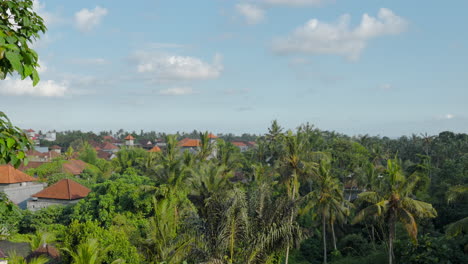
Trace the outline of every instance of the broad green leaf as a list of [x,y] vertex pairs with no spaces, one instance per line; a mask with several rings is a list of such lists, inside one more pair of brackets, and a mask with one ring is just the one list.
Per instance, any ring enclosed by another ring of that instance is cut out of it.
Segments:
[[10,148],[15,144],[15,140],[12,138],[7,138],[7,147]]
[[32,70],[32,74],[31,77],[33,81],[33,86],[35,86],[40,80],[37,70],[33,68]]
[[5,55],[13,67],[13,69],[23,75],[23,68],[21,62],[21,58],[19,54],[19,53],[11,51],[7,51]]

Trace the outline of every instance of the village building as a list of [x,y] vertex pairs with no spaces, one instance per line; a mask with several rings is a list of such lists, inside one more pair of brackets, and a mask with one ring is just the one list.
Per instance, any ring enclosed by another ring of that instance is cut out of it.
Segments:
[[161,152],[161,149],[157,146],[155,146],[149,150],[148,151],[148,152],[153,153]]
[[125,145],[129,147],[133,147],[134,146],[134,142],[135,138],[131,135],[129,134],[128,136],[124,138],[125,140]]
[[196,139],[184,138],[178,142],[178,145],[182,151],[188,150],[189,152],[194,153],[198,152],[199,149],[201,144],[200,141],[201,140]]
[[57,145],[54,145],[50,147],[49,150],[59,154],[61,154],[61,147]]
[[43,139],[47,141],[55,141],[56,139],[56,132],[52,131],[48,131],[45,135]]
[[4,252],[0,249],[0,264],[8,264],[7,256],[6,256]]
[[46,188],[39,192],[32,195],[33,199],[27,202],[27,208],[32,211],[36,211],[54,205],[62,205],[75,204],[81,199],[87,196],[91,190],[84,186],[70,179],[64,179]]
[[76,176],[82,174],[84,170],[88,167],[88,164],[85,162],[81,160],[71,159],[73,160],[66,161],[62,166],[62,172],[72,174]]
[[239,148],[241,152],[244,152],[248,150],[249,148],[249,147],[246,143],[239,141],[235,141],[230,143],[234,144],[233,145]]
[[27,262],[31,261],[32,259],[37,258],[43,256],[49,259],[48,264],[51,264],[60,263],[61,259],[61,256],[59,250],[55,247],[51,245],[47,244],[44,244],[38,248],[31,253],[25,258]]
[[8,164],[6,165],[0,165],[0,192],[4,192],[7,196],[9,200],[16,204],[21,208],[26,208],[26,202],[30,199],[31,195],[39,191],[43,190],[44,186],[42,183],[38,183],[36,178],[30,176]]

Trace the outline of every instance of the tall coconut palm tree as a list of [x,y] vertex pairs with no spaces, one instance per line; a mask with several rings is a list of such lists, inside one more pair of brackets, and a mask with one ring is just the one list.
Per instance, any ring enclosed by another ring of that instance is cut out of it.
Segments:
[[381,216],[388,226],[388,250],[389,264],[394,262],[393,244],[395,236],[395,226],[397,222],[403,223],[408,233],[415,242],[417,238],[417,218],[431,218],[436,217],[437,213],[431,204],[413,199],[413,191],[419,179],[418,173],[414,173],[406,178],[397,159],[387,160],[386,176],[386,180],[385,184],[381,190],[364,192],[358,195],[358,202],[364,201],[370,204],[359,212],[355,217],[353,221],[354,224],[362,221],[369,216]]
[[312,210],[321,218],[322,226],[323,252],[323,262],[327,264],[327,246],[326,231],[327,223],[330,227],[332,232],[333,244],[335,250],[337,249],[336,244],[336,239],[334,225],[337,220],[343,222],[345,218],[349,215],[349,203],[345,199],[343,193],[343,189],[339,180],[331,175],[331,164],[329,160],[321,160],[319,168],[315,180],[316,184],[315,189],[304,197],[304,201],[308,201],[307,206],[302,210],[307,211]]
[[[299,198],[299,189],[301,180],[312,177],[315,173],[318,167],[317,159],[328,157],[325,154],[311,151],[313,150],[307,148],[308,145],[289,130],[287,134],[284,138],[284,153],[280,160],[280,168],[282,172],[281,179],[285,184],[287,189],[287,193],[290,200],[294,201]],[[292,209],[290,218],[291,225],[297,212]],[[289,247],[286,249],[285,264],[287,264],[289,259]]]

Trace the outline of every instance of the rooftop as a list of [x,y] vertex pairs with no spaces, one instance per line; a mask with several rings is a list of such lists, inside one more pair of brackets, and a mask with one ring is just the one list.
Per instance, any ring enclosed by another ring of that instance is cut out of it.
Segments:
[[31,196],[33,197],[44,198],[48,199],[69,200],[81,199],[87,196],[91,190],[76,182],[72,180],[68,179],[64,179],[52,185]]
[[37,179],[30,176],[8,164],[6,165],[0,165],[0,184],[11,184],[15,183],[28,182],[37,181]]

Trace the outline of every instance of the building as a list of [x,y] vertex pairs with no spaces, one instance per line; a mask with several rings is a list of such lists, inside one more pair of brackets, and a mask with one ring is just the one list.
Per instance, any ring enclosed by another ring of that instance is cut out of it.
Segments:
[[125,140],[125,145],[128,146],[134,146],[134,142],[135,138],[131,135],[129,134],[128,136],[124,138]]
[[249,148],[249,147],[246,143],[239,141],[235,141],[230,143],[234,144],[233,145],[239,148],[241,152],[244,152],[248,150]]
[[30,176],[8,164],[6,165],[0,165],[0,191],[4,192],[7,196],[9,200],[16,204],[21,208],[26,208],[27,199],[28,201],[32,194],[36,193],[39,191],[43,190],[44,186],[42,183],[38,183],[36,178]]
[[85,161],[73,159],[63,163],[62,167],[62,171],[65,173],[67,173],[75,175],[75,176],[78,175],[82,174],[84,170],[88,167],[88,165]]
[[7,257],[4,252],[0,249],[0,264],[7,264],[8,262]]
[[161,152],[161,149],[157,146],[155,146],[149,150],[147,151],[151,153]]
[[84,186],[70,179],[64,179],[46,188],[39,192],[32,195],[33,199],[27,202],[27,208],[32,211],[36,211],[53,205],[65,205],[77,203],[81,199],[87,196],[91,190]]
[[109,142],[105,142],[101,148],[100,146],[100,150],[104,151],[105,152],[111,153],[115,153],[119,151],[119,147],[118,147],[115,145]]
[[54,131],[49,131],[49,133],[48,131],[43,139],[47,141],[55,141],[56,139],[56,132]]
[[47,244],[43,244],[43,245],[31,253],[25,258],[27,262],[31,261],[32,259],[37,258],[41,256],[43,256],[49,259],[48,264],[59,263],[60,263],[61,259],[60,253],[58,249],[51,245]]
[[49,150],[55,152],[59,154],[61,154],[61,147],[57,145],[54,145],[50,147]]
[[200,140],[196,139],[184,138],[178,142],[178,145],[182,151],[188,150],[189,152],[194,153],[198,152],[199,149],[201,145]]

